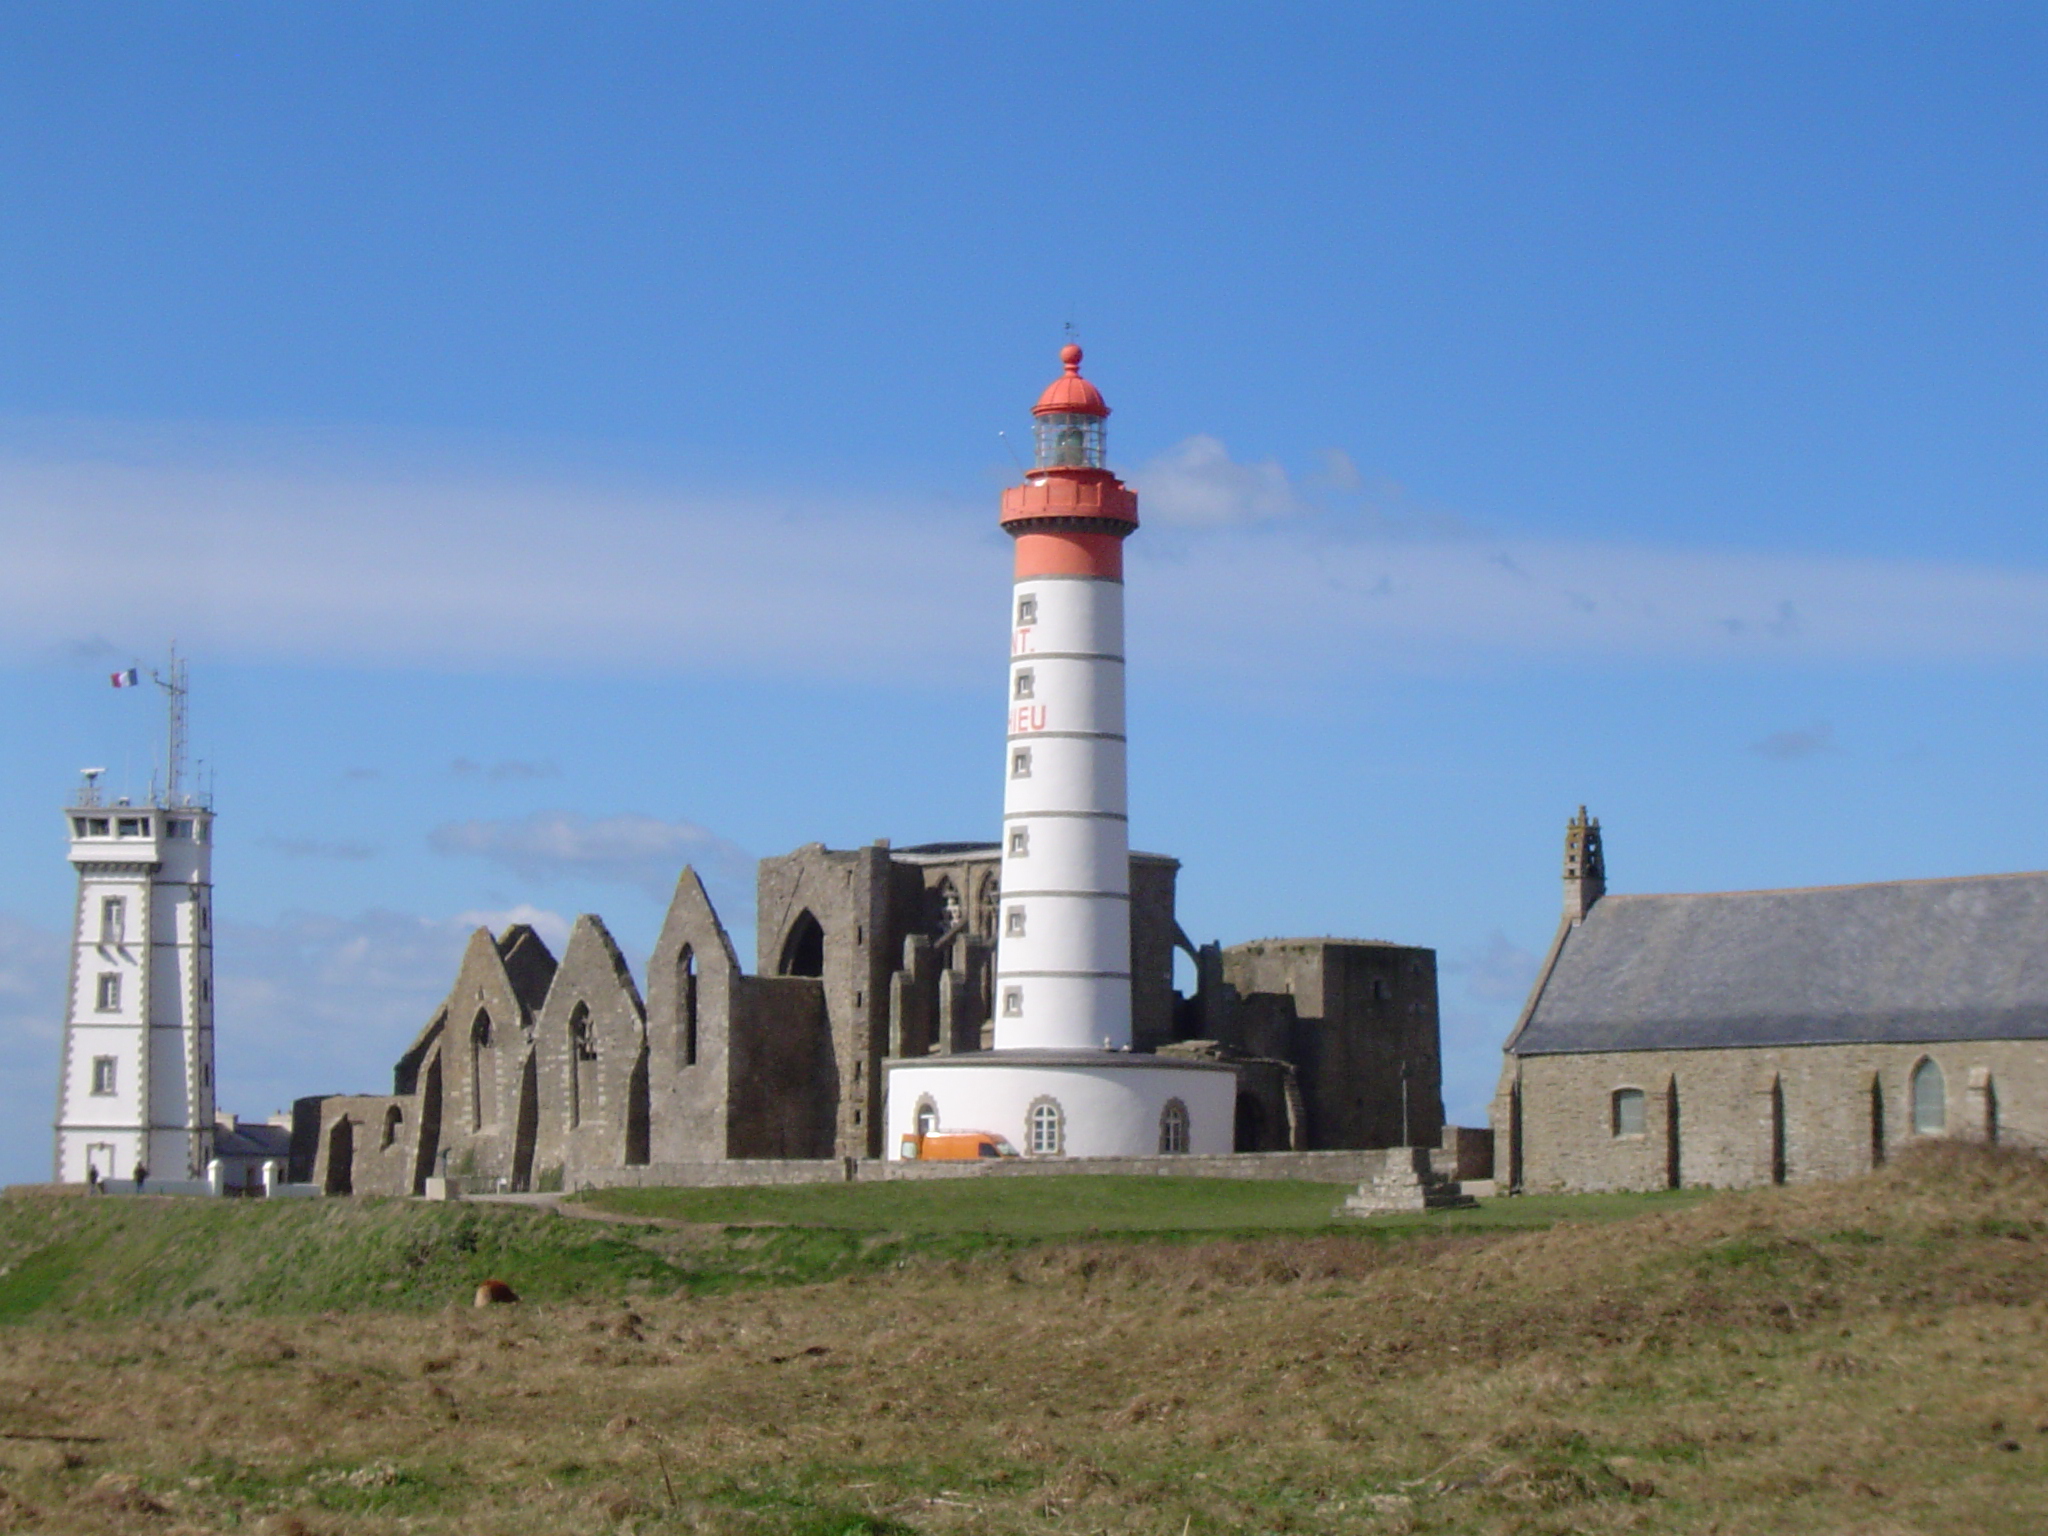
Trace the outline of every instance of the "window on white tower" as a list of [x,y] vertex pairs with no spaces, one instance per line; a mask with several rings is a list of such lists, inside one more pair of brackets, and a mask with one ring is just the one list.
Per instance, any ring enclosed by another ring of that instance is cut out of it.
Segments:
[[1031,777],[1032,767],[1032,754],[1030,748],[1019,748],[1012,753],[1011,777],[1019,779]]
[[1022,987],[1005,987],[1002,996],[1002,1012],[1005,1017],[1022,1017],[1023,1011]]
[[1189,1149],[1189,1115],[1184,1102],[1177,1097],[1169,1100],[1162,1110],[1160,1125],[1159,1151],[1163,1154],[1185,1154]]
[[1011,857],[1018,858],[1029,856],[1029,827],[1016,827],[1010,831],[1008,852]]
[[119,945],[125,941],[125,900],[120,897],[107,897],[102,900],[101,908],[100,943],[108,945]]
[[110,1096],[116,1094],[116,1058],[112,1056],[96,1056],[92,1062],[92,1080],[91,1093],[96,1096]]
[[1037,599],[1035,595],[1026,595],[1019,598],[1017,604],[1017,626],[1022,627],[1037,623]]
[[121,979],[118,973],[102,973],[97,977],[96,1008],[98,1012],[114,1012],[119,1010],[121,995]]
[[1031,1154],[1037,1156],[1057,1156],[1063,1153],[1063,1114],[1058,1102],[1048,1097],[1039,1099],[1031,1105],[1028,1115],[1029,1146]]
[[1005,937],[1023,937],[1026,931],[1026,908],[1019,904],[1008,907],[1005,924]]
[[1021,668],[1015,673],[1013,697],[1018,700],[1029,700],[1035,698],[1035,671],[1031,668]]

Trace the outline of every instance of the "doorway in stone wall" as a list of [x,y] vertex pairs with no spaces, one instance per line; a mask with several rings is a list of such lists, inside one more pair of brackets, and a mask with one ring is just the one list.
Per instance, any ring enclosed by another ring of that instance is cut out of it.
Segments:
[[629,1166],[645,1166],[650,1160],[651,1123],[651,1100],[649,1076],[649,1051],[643,1042],[629,1075],[625,1134],[624,1163]]
[[354,1125],[348,1118],[344,1117],[336,1122],[329,1132],[327,1170],[322,1192],[330,1196],[352,1194],[352,1171],[354,1148]]
[[536,1055],[530,1051],[525,1058],[521,1074],[515,1123],[515,1132],[511,1176],[512,1190],[519,1192],[531,1191],[537,1136],[538,1116]]
[[437,1163],[439,1155],[443,1089],[442,1054],[438,1049],[430,1059],[425,1075],[420,1100],[420,1124],[413,1176],[413,1194],[424,1194],[424,1180],[439,1174]]

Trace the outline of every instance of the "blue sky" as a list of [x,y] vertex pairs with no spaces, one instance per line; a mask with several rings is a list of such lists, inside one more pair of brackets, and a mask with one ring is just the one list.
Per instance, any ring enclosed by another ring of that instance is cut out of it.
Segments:
[[221,1102],[258,1115],[303,1092],[374,1088],[440,993],[470,923],[599,911],[637,954],[682,861],[697,860],[750,953],[749,859],[802,844],[988,836],[998,814],[1006,542],[992,525],[1008,454],[1070,322],[1116,411],[1110,444],[1147,521],[1130,551],[1134,840],[1181,857],[1184,925],[1199,938],[1331,932],[1435,945],[1442,959],[1448,1108],[1473,1122],[1555,909],[1562,820],[1582,800],[1603,817],[1618,890],[1807,884],[2048,866],[2038,795],[2048,652],[2048,324],[2048,15],[2025,5],[972,6],[58,5],[0,7],[0,720],[0,1179],[44,1172],[70,889],[57,810],[85,763],[146,779],[158,712],[104,676],[179,641],[194,663],[194,750],[217,774]]

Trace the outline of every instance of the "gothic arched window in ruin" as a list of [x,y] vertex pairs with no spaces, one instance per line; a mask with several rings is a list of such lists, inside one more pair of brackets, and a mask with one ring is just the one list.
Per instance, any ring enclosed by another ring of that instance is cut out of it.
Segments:
[[682,1062],[684,1066],[695,1065],[698,1059],[698,1022],[697,967],[692,947],[685,945],[680,952],[676,966],[677,1003]]
[[472,1129],[481,1128],[495,1118],[495,1102],[496,1096],[494,1039],[492,1022],[487,1011],[480,1009],[473,1020],[470,1036],[470,1089]]
[[1189,1115],[1184,1102],[1177,1097],[1168,1100],[1162,1111],[1160,1120],[1159,1151],[1163,1154],[1180,1154],[1189,1151]]
[[962,920],[963,904],[959,891],[950,877],[942,876],[937,884],[928,889],[925,896],[927,923],[935,937],[942,936],[952,930]]
[[380,1145],[380,1150],[388,1150],[396,1142],[403,1123],[403,1111],[398,1105],[391,1105],[385,1110]]
[[1641,1089],[1625,1088],[1615,1091],[1612,1097],[1611,1118],[1611,1134],[1616,1137],[1642,1136],[1646,1133],[1645,1094]]
[[1946,1129],[1945,1081],[1938,1064],[1924,1057],[1911,1074],[1911,1094],[1913,1131],[1920,1135],[1941,1135]]
[[824,968],[825,935],[816,917],[807,909],[799,913],[789,930],[784,943],[779,971],[781,975],[799,977],[822,977]]
[[571,1127],[580,1125],[588,1111],[595,1107],[597,1054],[588,1006],[579,1002],[573,1010],[569,1024],[569,1106]]
[[996,872],[991,870],[984,873],[978,886],[975,925],[977,936],[985,941],[991,941],[996,937],[997,915],[1000,905],[1000,881]]

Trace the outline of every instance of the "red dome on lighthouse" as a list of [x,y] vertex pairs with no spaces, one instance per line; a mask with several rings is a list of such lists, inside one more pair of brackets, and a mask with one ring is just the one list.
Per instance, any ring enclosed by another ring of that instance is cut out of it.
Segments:
[[1105,418],[1112,413],[1098,389],[1080,375],[1079,367],[1084,353],[1079,345],[1069,342],[1059,353],[1065,369],[1063,375],[1047,387],[1032,410],[1038,416],[1057,414],[1086,415]]

